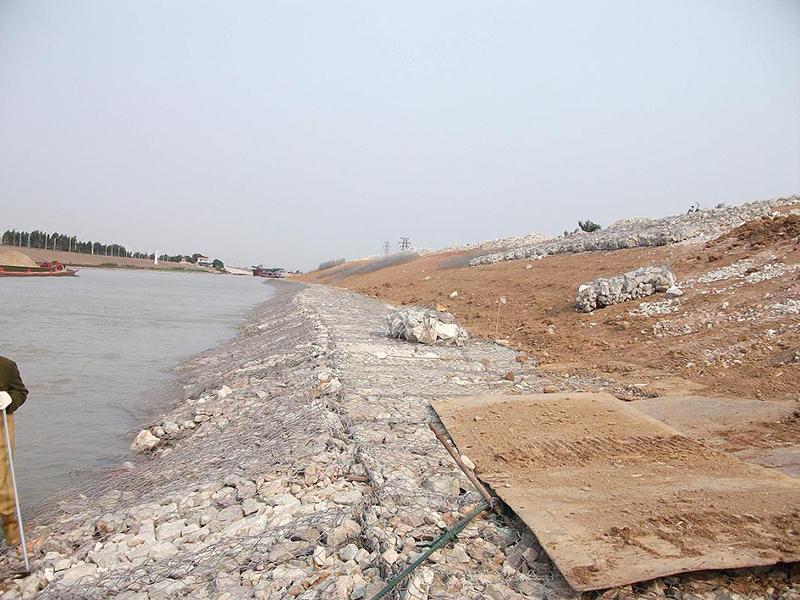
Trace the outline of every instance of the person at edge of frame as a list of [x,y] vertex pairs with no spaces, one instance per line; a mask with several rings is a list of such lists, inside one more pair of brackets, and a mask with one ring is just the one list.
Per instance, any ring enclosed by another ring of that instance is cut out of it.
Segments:
[[[20,543],[20,533],[15,511],[16,507],[8,451],[5,441],[5,432],[0,431],[0,485],[0,518],[6,542],[11,547],[17,547]],[[7,411],[8,432],[13,452],[14,438],[14,413],[25,401],[28,395],[28,391],[23,382],[15,362],[7,358],[0,356],[0,410]],[[0,430],[4,426],[0,420]]]

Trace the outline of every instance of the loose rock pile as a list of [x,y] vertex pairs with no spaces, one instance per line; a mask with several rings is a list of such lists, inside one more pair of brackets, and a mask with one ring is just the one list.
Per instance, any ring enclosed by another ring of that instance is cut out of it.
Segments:
[[794,196],[755,202],[734,206],[703,210],[683,215],[671,216],[659,219],[629,219],[615,223],[606,229],[591,233],[578,233],[548,241],[531,244],[520,244],[507,250],[473,258],[469,264],[473,266],[520,259],[539,258],[549,255],[599,250],[613,250],[643,246],[658,246],[687,241],[698,241],[715,237],[748,221],[770,214],[778,207],[800,202],[800,196]]
[[534,232],[521,236],[514,236],[503,238],[499,238],[473,243],[454,245],[439,250],[439,252],[460,251],[460,252],[481,250],[498,252],[506,249],[537,244],[552,239],[552,236],[538,232]]
[[649,266],[637,269],[612,278],[598,278],[588,283],[583,284],[578,287],[575,298],[575,305],[577,310],[583,312],[590,312],[596,309],[627,301],[649,296],[659,292],[665,292],[673,287],[675,283],[675,276],[667,266]]
[[437,344],[454,344],[461,347],[468,339],[468,333],[458,325],[453,315],[448,312],[415,307],[401,309],[387,317],[388,328],[390,337],[401,338],[408,341],[432,345]]

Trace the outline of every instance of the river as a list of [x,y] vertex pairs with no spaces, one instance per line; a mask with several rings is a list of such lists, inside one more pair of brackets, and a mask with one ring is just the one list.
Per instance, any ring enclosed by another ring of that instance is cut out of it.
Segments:
[[0,354],[16,361],[31,395],[16,415],[16,474],[23,502],[35,503],[75,479],[129,458],[130,431],[137,429],[154,409],[153,402],[165,398],[173,378],[170,370],[183,358],[206,349],[233,335],[248,311],[272,295],[272,289],[260,278],[193,273],[83,269],[77,277],[36,279],[0,278]]

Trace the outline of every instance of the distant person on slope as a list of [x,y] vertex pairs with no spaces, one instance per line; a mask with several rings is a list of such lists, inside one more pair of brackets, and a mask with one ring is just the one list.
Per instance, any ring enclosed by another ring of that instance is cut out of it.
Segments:
[[[20,533],[15,514],[15,501],[9,464],[9,459],[2,429],[2,423],[0,419],[0,517],[7,544],[12,547],[20,544]],[[25,402],[28,392],[22,380],[16,362],[0,356],[0,410],[5,409],[8,414],[9,437],[13,448],[14,440],[13,412]]]

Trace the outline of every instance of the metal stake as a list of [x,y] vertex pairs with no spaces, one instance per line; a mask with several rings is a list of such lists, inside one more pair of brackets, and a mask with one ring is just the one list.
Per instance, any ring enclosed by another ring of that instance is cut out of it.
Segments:
[[23,526],[21,510],[17,488],[14,468],[13,455],[8,426],[7,410],[3,407],[3,423],[7,453],[12,481],[16,516],[20,534],[20,538],[23,552],[23,558],[26,571],[30,571],[29,561],[24,530]]

